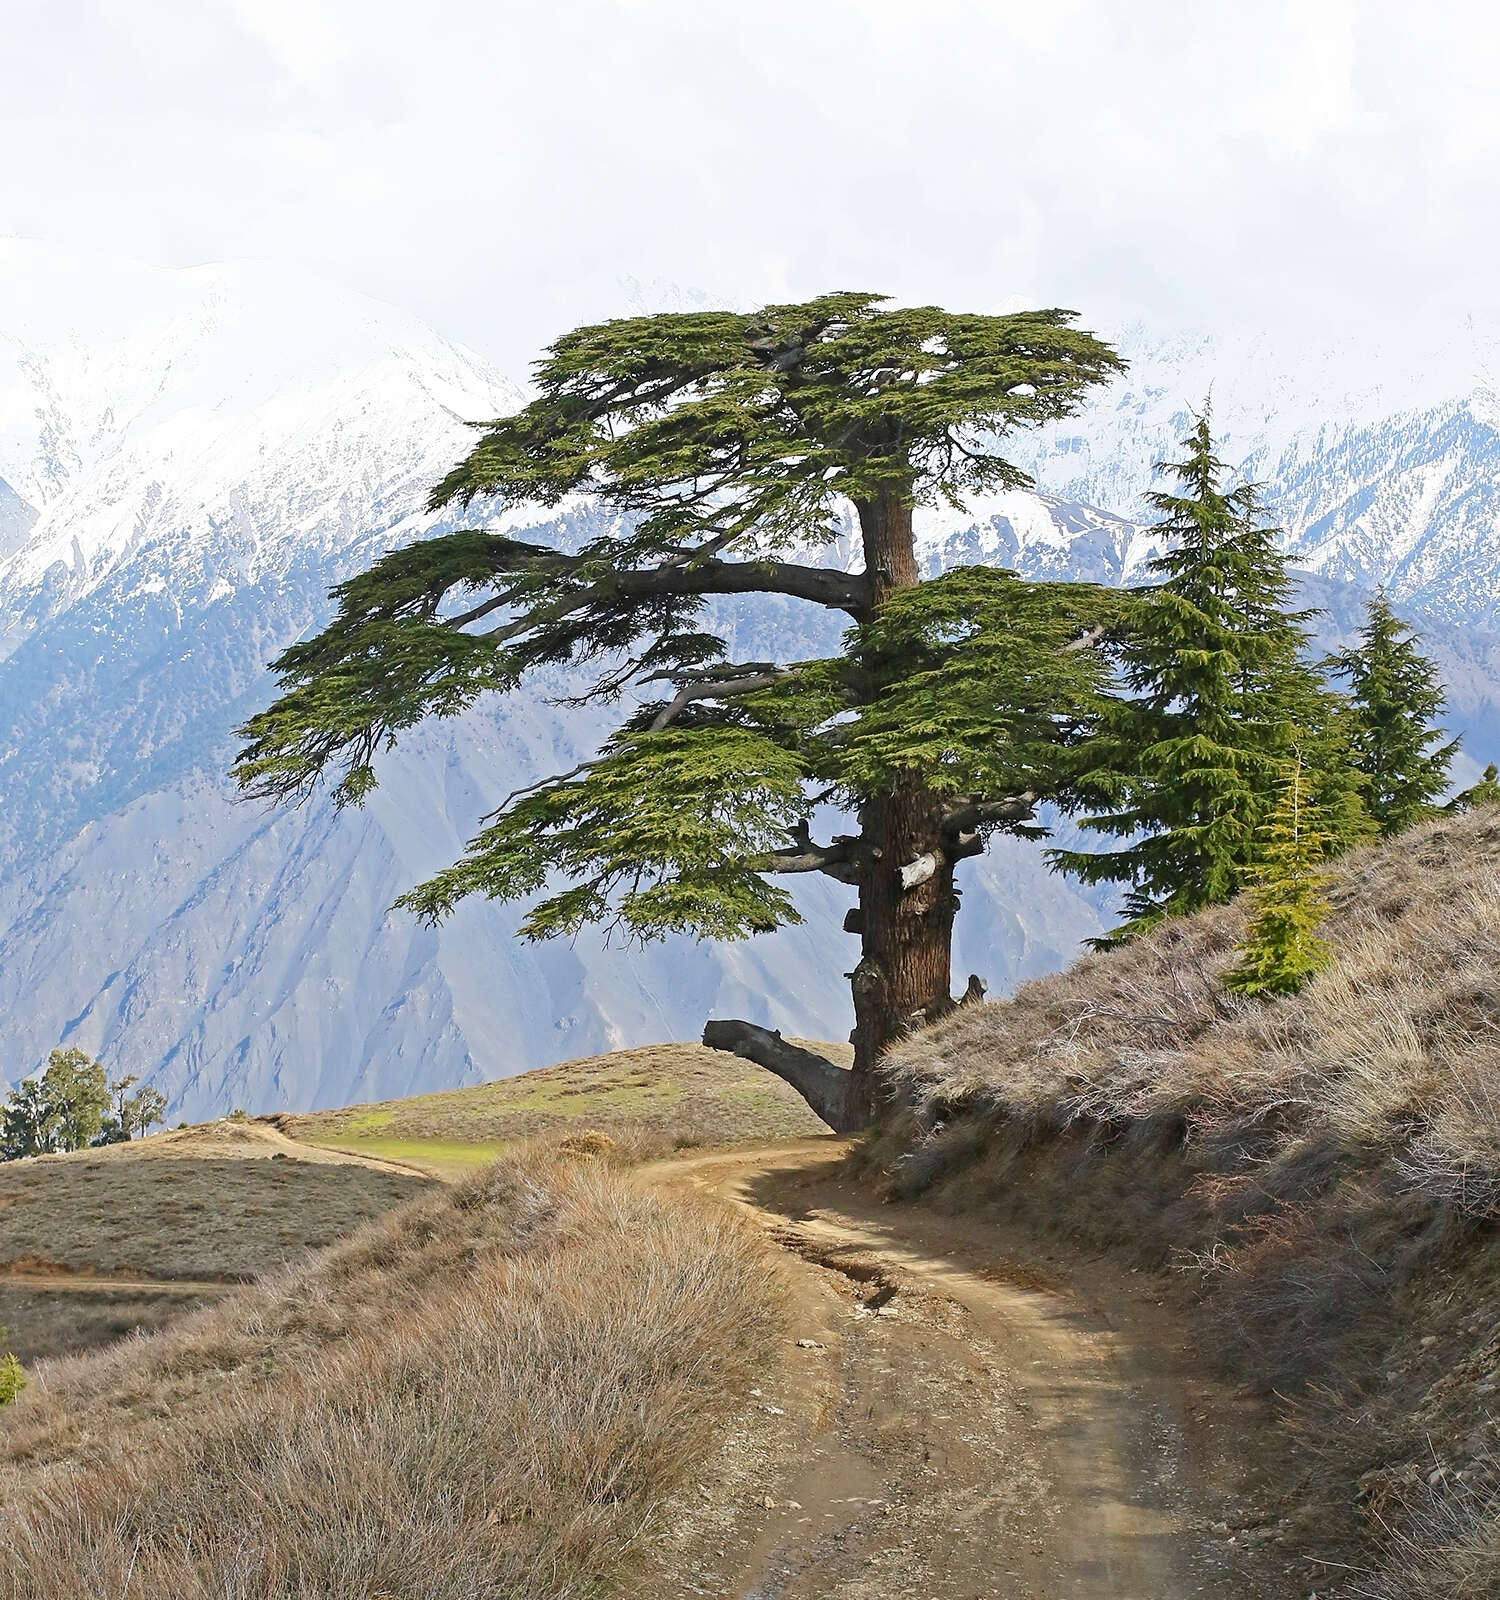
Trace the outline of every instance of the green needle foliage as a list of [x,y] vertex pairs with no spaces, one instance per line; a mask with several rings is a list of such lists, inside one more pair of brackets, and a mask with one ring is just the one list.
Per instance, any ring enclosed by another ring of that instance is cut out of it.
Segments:
[[1490,763],[1485,769],[1480,780],[1476,784],[1456,795],[1449,805],[1449,809],[1462,812],[1483,806],[1500,804],[1500,770],[1495,763]]
[[1224,978],[1230,992],[1267,998],[1295,993],[1308,977],[1328,964],[1332,953],[1317,931],[1330,908],[1324,895],[1330,878],[1323,866],[1338,843],[1337,828],[1328,826],[1307,783],[1300,750],[1295,753],[1282,784],[1277,804],[1259,833],[1257,859],[1251,870],[1253,915],[1239,963]]
[[1308,613],[1287,610],[1291,586],[1274,531],[1261,520],[1255,486],[1225,487],[1227,468],[1216,456],[1206,407],[1183,446],[1184,458],[1157,467],[1176,480],[1176,490],[1151,495],[1165,551],[1150,563],[1158,582],[1138,594],[1125,620],[1119,670],[1128,695],[1107,709],[1080,776],[1084,828],[1128,841],[1115,851],[1052,851],[1053,863],[1089,882],[1126,883],[1126,922],[1104,944],[1131,937],[1165,918],[1228,900],[1243,886],[1293,741],[1303,728],[1317,767],[1307,774],[1346,845],[1367,831],[1356,777],[1350,773],[1340,704],[1306,660]]
[[[12,1352],[0,1357],[0,1406],[4,1406],[14,1400],[27,1387],[27,1381],[22,1365]],[[5,1330],[0,1328],[0,1342],[5,1338]]]
[[1366,805],[1383,835],[1397,834],[1440,809],[1435,803],[1447,787],[1451,762],[1460,741],[1439,742],[1444,732],[1436,725],[1445,705],[1445,694],[1433,663],[1421,653],[1416,634],[1396,617],[1382,593],[1368,603],[1366,623],[1357,646],[1330,656],[1327,665],[1348,681],[1353,764],[1367,779]]
[[[340,802],[360,801],[374,784],[376,755],[424,717],[460,714],[484,693],[529,690],[545,668],[589,672],[581,699],[620,703],[620,727],[587,762],[504,798],[460,860],[402,900],[423,918],[442,918],[467,894],[531,899],[524,932],[538,939],[598,923],[643,940],[678,932],[733,939],[796,920],[778,874],[817,871],[859,888],[865,944],[855,1006],[876,1019],[856,1048],[861,1071],[911,1015],[945,1002],[953,865],[997,828],[1025,828],[1039,802],[1067,783],[1066,753],[1095,713],[1104,684],[1099,652],[1082,646],[1117,620],[1119,599],[1088,586],[1029,584],[1006,572],[975,568],[920,582],[912,537],[913,509],[1029,481],[996,448],[1007,432],[1063,416],[1122,363],[1062,310],[994,317],[886,307],[876,295],[843,293],[751,313],[708,312],[634,318],[581,328],[560,339],[537,368],[535,399],[513,416],[483,425],[475,449],[435,490],[431,505],[554,506],[580,494],[614,516],[608,532],[568,551],[472,527],[397,550],[339,588],[334,622],[275,662],[281,698],[247,724],[236,774],[247,795],[298,798],[330,773]],[[735,662],[709,604],[718,596],[780,595],[844,615],[843,650],[829,659]],[[817,564],[817,551],[842,533],[852,503],[864,542],[863,573]],[[809,829],[821,806],[843,808],[852,832],[815,844]],[[899,873],[916,857],[937,867],[909,889]],[[905,952],[927,941],[923,961],[907,964]]]

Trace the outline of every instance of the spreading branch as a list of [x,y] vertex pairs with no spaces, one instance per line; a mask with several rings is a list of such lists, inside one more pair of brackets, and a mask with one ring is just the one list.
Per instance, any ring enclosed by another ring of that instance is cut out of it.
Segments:
[[720,701],[759,692],[772,687],[792,674],[791,667],[771,666],[765,670],[737,676],[703,676],[682,685],[672,701],[659,712],[650,724],[651,732],[659,731],[672,723],[690,703],[702,700]]
[[760,857],[755,864],[757,870],[777,874],[791,874],[819,872],[850,885],[857,885],[861,882],[864,853],[862,841],[854,836],[839,836],[826,846],[820,846],[811,839],[809,826],[804,819],[792,833],[793,849]]
[[[532,631],[542,622],[554,622],[604,604],[760,593],[783,594],[859,617],[869,612],[870,584],[866,575],[775,560],[725,561],[717,558],[701,559],[676,551],[668,560],[646,568],[616,570],[563,594],[543,609],[528,605],[521,617],[488,631],[485,636],[500,644]],[[517,583],[545,579],[564,582],[599,568],[597,555],[564,555],[498,538],[493,578],[504,585],[501,592],[442,622],[450,629],[461,630],[503,608],[535,597],[518,593]]]

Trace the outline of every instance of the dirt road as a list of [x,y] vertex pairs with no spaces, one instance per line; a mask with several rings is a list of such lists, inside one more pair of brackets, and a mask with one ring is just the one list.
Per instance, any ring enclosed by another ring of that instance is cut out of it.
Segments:
[[662,1163],[648,1172],[652,1181],[710,1189],[751,1209],[787,1253],[796,1310],[787,1366],[752,1404],[707,1476],[669,1508],[668,1533],[652,1550],[640,1600],[699,1593],[748,1600],[980,1600],[1172,1600],[1207,1595],[1263,1600],[1306,1594],[1236,1495],[1238,1434],[1231,1401],[1202,1376],[1185,1376],[1167,1313],[1126,1280],[1079,1284],[1081,1265],[1023,1264],[987,1225],[879,1203],[867,1189],[842,1177],[843,1144],[813,1140]]

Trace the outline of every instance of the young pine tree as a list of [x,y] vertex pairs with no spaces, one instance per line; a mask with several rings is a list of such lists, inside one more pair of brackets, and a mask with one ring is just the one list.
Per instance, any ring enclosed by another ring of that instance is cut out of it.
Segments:
[[1444,732],[1437,725],[1446,697],[1433,663],[1421,653],[1416,634],[1396,617],[1382,593],[1368,603],[1367,618],[1357,646],[1330,656],[1326,665],[1346,679],[1349,686],[1352,761],[1366,780],[1366,804],[1382,835],[1396,834],[1440,809],[1434,803],[1447,786],[1451,761],[1460,741],[1441,742]]
[[1252,921],[1236,967],[1225,976],[1226,988],[1244,995],[1270,997],[1295,993],[1308,977],[1328,964],[1331,952],[1317,931],[1329,909],[1325,894],[1328,881],[1325,864],[1337,841],[1336,829],[1329,826],[1309,787],[1301,751],[1297,750],[1281,785],[1277,804],[1260,831],[1258,857],[1251,870]]
[[1325,789],[1328,811],[1351,838],[1362,828],[1362,809],[1341,753],[1340,705],[1305,659],[1307,613],[1287,610],[1291,586],[1273,529],[1263,524],[1254,485],[1225,488],[1226,466],[1215,455],[1207,408],[1183,444],[1184,458],[1157,468],[1177,480],[1175,490],[1151,495],[1165,552],[1150,563],[1158,582],[1137,596],[1125,622],[1119,665],[1128,696],[1105,710],[1100,736],[1087,748],[1080,789],[1087,810],[1081,826],[1128,841],[1115,851],[1052,851],[1053,863],[1087,881],[1126,883],[1125,924],[1103,943],[1120,942],[1171,916],[1228,900],[1243,886],[1298,727],[1313,729],[1321,770],[1307,780]]
[[1480,779],[1474,785],[1455,796],[1446,809],[1458,812],[1466,812],[1483,806],[1500,805],[1500,770],[1495,763],[1490,763],[1485,769]]

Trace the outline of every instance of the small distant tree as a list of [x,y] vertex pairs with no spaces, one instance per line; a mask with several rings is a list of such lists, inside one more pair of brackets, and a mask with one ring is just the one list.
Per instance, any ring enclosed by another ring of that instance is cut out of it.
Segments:
[[1500,804],[1500,772],[1495,763],[1490,763],[1485,769],[1480,780],[1472,786],[1456,795],[1450,803],[1448,809],[1460,812],[1472,810],[1479,807]]
[[0,1112],[0,1159],[12,1160],[48,1153],[54,1150],[57,1126],[56,1112],[39,1078],[31,1078],[20,1083],[11,1091],[6,1105]]
[[1358,645],[1330,656],[1326,665],[1348,681],[1353,762],[1366,779],[1366,806],[1384,836],[1398,833],[1440,809],[1435,803],[1447,787],[1451,762],[1460,741],[1443,741],[1443,731],[1437,724],[1447,699],[1434,664],[1421,652],[1417,635],[1394,614],[1382,592],[1368,603],[1366,620]]
[[54,1107],[57,1121],[55,1149],[65,1151],[78,1150],[92,1144],[100,1135],[111,1101],[104,1067],[80,1049],[74,1047],[52,1051],[42,1077],[43,1091]]
[[43,1072],[15,1087],[0,1118],[0,1151],[6,1159],[81,1149],[99,1140],[111,1102],[104,1068],[76,1047],[53,1049]]
[[1177,485],[1149,497],[1161,517],[1155,528],[1166,548],[1149,566],[1158,583],[1142,591],[1124,618],[1120,665],[1127,696],[1105,708],[1099,737],[1083,749],[1083,828],[1129,841],[1114,851],[1054,850],[1052,862],[1088,882],[1126,883],[1125,923],[1100,944],[1131,938],[1165,918],[1227,901],[1245,885],[1256,855],[1258,831],[1276,802],[1277,786],[1299,726],[1320,752],[1319,784],[1347,842],[1366,827],[1356,777],[1349,771],[1338,701],[1306,658],[1308,613],[1289,610],[1291,583],[1274,531],[1262,518],[1254,485],[1226,486],[1206,407],[1183,446],[1183,459],[1158,465]]
[[1256,861],[1250,870],[1253,916],[1238,964],[1225,976],[1226,987],[1236,993],[1265,997],[1294,994],[1311,975],[1328,964],[1332,952],[1317,932],[1328,912],[1326,863],[1337,841],[1335,832],[1327,826],[1309,789],[1300,750],[1295,752],[1275,807],[1260,831]]
[[167,1104],[166,1097],[149,1085],[131,1095],[130,1090],[138,1083],[138,1076],[133,1074],[110,1082],[113,1110],[105,1119],[97,1144],[109,1144],[126,1141],[144,1136],[151,1126],[164,1121]]

